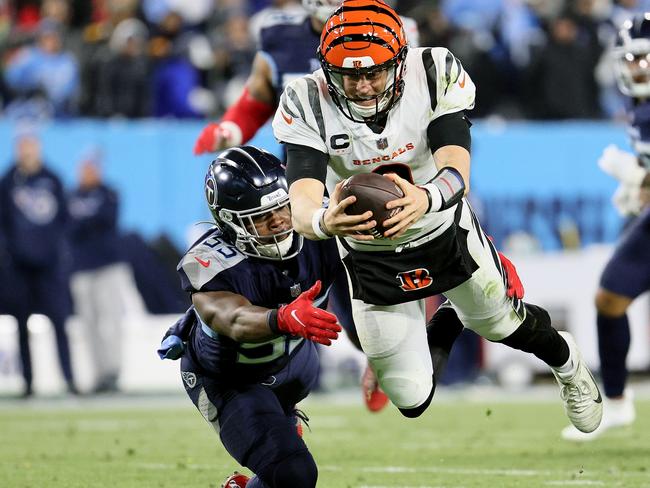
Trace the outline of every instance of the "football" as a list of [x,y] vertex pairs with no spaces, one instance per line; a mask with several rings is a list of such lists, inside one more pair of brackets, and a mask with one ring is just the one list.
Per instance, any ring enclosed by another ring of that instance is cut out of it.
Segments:
[[366,232],[380,239],[387,228],[383,226],[383,222],[393,216],[401,210],[401,206],[387,211],[385,206],[387,202],[403,197],[404,195],[401,189],[390,179],[380,174],[374,173],[365,173],[352,176],[345,181],[341,189],[341,200],[351,196],[355,196],[357,201],[346,208],[347,215],[359,215],[369,210],[373,212],[373,218],[377,223],[376,227]]

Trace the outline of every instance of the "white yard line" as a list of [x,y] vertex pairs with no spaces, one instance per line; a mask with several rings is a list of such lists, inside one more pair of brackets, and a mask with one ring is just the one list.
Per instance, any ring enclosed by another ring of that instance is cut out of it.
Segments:
[[551,481],[545,482],[545,485],[556,486],[602,486],[605,484],[603,481],[591,480],[559,480],[557,481]]

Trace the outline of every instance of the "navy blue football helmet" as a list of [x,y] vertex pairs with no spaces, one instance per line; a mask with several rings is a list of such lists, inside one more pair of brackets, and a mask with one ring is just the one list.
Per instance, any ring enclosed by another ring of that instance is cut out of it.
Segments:
[[615,71],[618,85],[621,92],[625,95],[633,97],[650,97],[650,13],[636,15],[623,23],[617,35],[613,53],[615,57]]
[[[205,194],[210,211],[217,226],[223,233],[226,240],[237,247],[244,254],[262,259],[279,260],[288,259],[298,254],[302,248],[303,238],[293,230],[290,219],[288,188],[284,170],[279,159],[270,153],[252,146],[232,147],[220,153],[208,169],[205,179]],[[264,218],[267,213],[287,211],[289,218],[289,227],[270,234],[259,235],[255,223]]]

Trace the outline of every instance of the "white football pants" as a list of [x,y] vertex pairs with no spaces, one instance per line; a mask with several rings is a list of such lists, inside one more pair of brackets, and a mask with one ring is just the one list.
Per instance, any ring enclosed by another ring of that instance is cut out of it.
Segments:
[[[352,303],[354,319],[361,345],[378,378],[379,384],[396,407],[406,409],[415,408],[423,404],[431,394],[433,369],[427,341],[425,308],[423,300],[388,306],[377,306],[353,299]],[[469,206],[464,204],[459,225],[468,231],[467,243],[470,254],[479,267],[466,282],[443,293],[464,325],[489,340],[499,340],[509,336],[519,327],[525,317],[522,305],[520,315],[515,310],[512,300],[507,297],[500,263],[495,258],[496,252],[484,232],[473,224]]]

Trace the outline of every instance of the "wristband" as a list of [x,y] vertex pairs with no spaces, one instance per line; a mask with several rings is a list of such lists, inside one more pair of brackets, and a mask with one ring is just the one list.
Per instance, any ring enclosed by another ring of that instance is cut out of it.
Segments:
[[444,166],[430,182],[422,186],[428,192],[431,199],[431,204],[427,212],[437,212],[443,210],[449,209],[460,201],[464,195],[465,189],[465,183],[462,176],[458,170],[449,166]]
[[278,313],[278,309],[270,309],[267,315],[267,323],[272,333],[278,335],[282,334],[278,327],[278,322],[277,317]]
[[440,190],[434,183],[430,183],[419,187],[426,191],[429,203],[426,213],[437,212],[442,209],[443,203],[442,196]]
[[324,224],[324,215],[327,209],[325,208],[321,208],[316,210],[312,216],[312,230],[318,239],[323,240],[328,239],[334,236],[326,231]]

